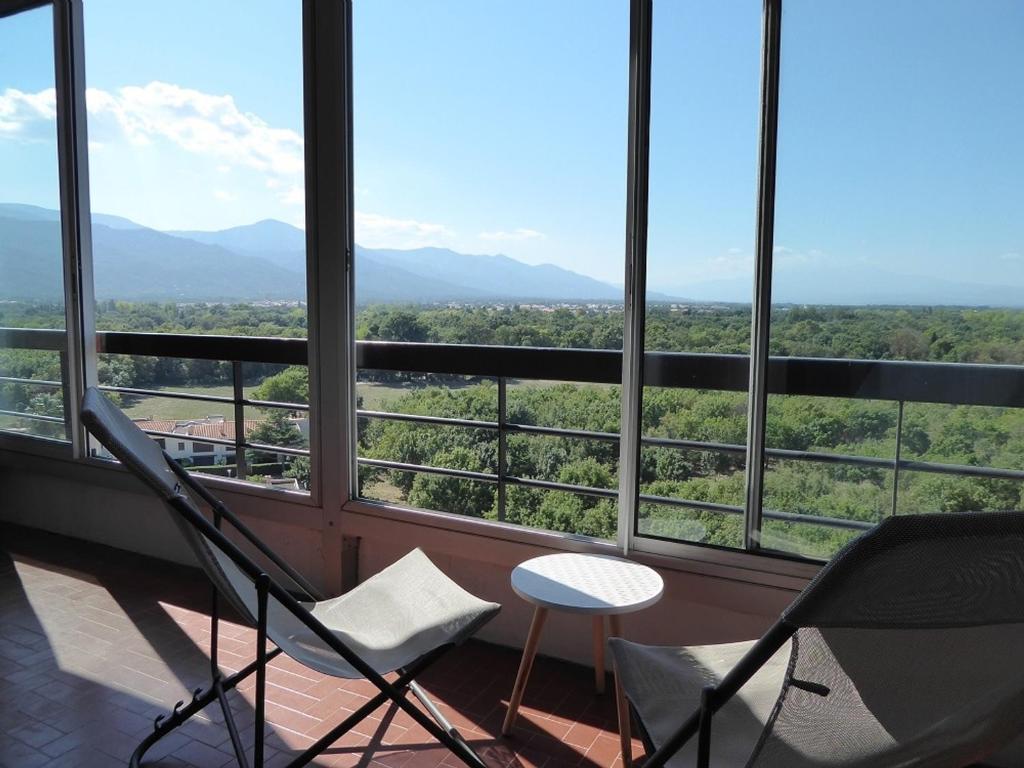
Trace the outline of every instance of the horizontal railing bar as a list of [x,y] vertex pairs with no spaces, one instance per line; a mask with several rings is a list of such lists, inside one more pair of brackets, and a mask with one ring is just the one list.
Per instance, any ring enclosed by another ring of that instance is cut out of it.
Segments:
[[497,430],[499,426],[497,422],[481,421],[476,420],[413,414],[368,410],[357,410],[356,415],[360,418],[369,418],[446,426],[454,426],[477,429]]
[[[234,398],[229,396],[184,392],[174,390],[170,391],[108,385],[101,385],[97,388],[103,391],[142,396],[208,402],[231,405],[235,403]],[[309,411],[308,404],[248,399],[244,399],[239,402],[244,406],[285,409],[300,411]]]
[[66,331],[59,329],[38,329],[0,328],[0,348],[52,351],[60,352],[66,350]]
[[[189,440],[194,443],[199,442],[207,442],[213,445],[225,445],[231,449],[238,449],[239,445],[236,441],[226,439],[222,437],[200,437],[196,435],[185,434],[178,432],[167,432],[157,429],[145,429],[144,432],[155,437],[165,437],[175,440]],[[244,442],[240,444],[245,449],[249,449],[253,451],[260,451],[265,454],[283,454],[289,456],[309,456],[309,450],[281,445],[271,445],[261,442]]]
[[941,474],[972,476],[993,479],[1024,480],[1024,471],[1001,468],[966,465],[947,464],[914,460],[900,460],[900,467],[905,470]]
[[[370,418],[447,426],[453,426],[476,429],[498,430],[502,428],[497,422],[453,418],[370,410],[357,410],[356,415],[360,418]],[[591,431],[538,426],[513,423],[506,423],[503,428],[509,432],[548,436],[618,442],[620,436],[613,433],[589,432]]]
[[684,500],[679,498],[640,493],[638,498],[640,502],[655,504],[663,506],[680,506],[718,513],[743,515],[743,508],[739,506],[721,503],[696,500]]
[[[771,458],[832,464],[870,467],[892,471],[897,464],[894,459],[789,449],[767,448],[764,453]],[[899,465],[901,469],[939,474],[958,474],[1001,479],[1024,480],[1024,471],[906,460],[901,459]],[[356,416],[420,423],[494,430],[499,430],[497,422],[490,422],[387,412],[358,410]],[[642,437],[641,441],[644,446],[728,453],[745,454],[745,447],[741,445],[657,437]],[[620,436],[613,434],[508,423],[504,427],[510,432],[582,439],[617,441]]]
[[285,409],[297,411],[309,411],[311,407],[307,404],[253,399],[246,398],[239,401],[242,405],[252,407],[257,407],[281,409]]
[[[856,530],[870,530],[875,524],[862,521],[846,519],[785,512],[765,509],[762,514],[764,518],[787,522],[813,524],[836,528]],[[640,502],[669,506],[689,508],[725,514],[743,515],[743,507],[719,503],[680,499],[672,497],[657,496],[648,494],[639,494]]]
[[786,512],[774,510],[764,510],[763,518],[784,522],[818,525],[835,528],[862,531],[870,530],[875,527],[876,523],[856,520]]
[[174,439],[180,441],[186,440],[201,443],[207,443],[215,445],[222,445],[235,448],[236,444],[234,441],[222,438],[205,437],[200,437],[183,433],[168,432],[159,430],[143,429],[146,434],[158,437]]
[[[770,357],[767,390],[776,394],[990,406],[1024,407],[1024,366],[934,362],[791,357]],[[371,341],[359,341],[357,345],[357,365],[362,369],[589,383],[619,384],[621,377],[621,352],[614,350],[595,350]],[[98,350],[109,353],[295,365],[307,364],[307,340],[299,338],[223,336],[155,333],[98,332]],[[646,386],[746,392],[748,356],[700,353],[646,352],[644,378]],[[0,346],[61,351],[64,347],[64,331],[45,329],[4,329],[0,329]]]
[[104,385],[99,385],[98,389],[102,391],[141,396],[216,403],[230,405],[234,405],[234,399],[226,396],[172,391],[150,390],[150,389]]
[[[500,482],[496,474],[453,469],[376,459],[370,459],[359,457],[358,464],[408,472],[434,474],[490,483]],[[513,476],[505,476],[504,481],[511,485],[606,498],[617,498],[617,490],[599,488]],[[860,521],[765,510],[764,517],[780,521],[805,523],[854,530],[869,530],[873,524]],[[640,501],[662,505],[693,508],[728,514],[742,514],[743,510],[738,506],[641,494]]]
[[65,422],[64,418],[28,412],[22,412],[0,409],[0,416],[5,416],[15,418],[53,423],[64,424]]
[[400,471],[442,475],[483,482],[497,483],[499,479],[497,474],[437,467],[384,460],[359,457],[357,460],[359,464]]
[[572,438],[611,442],[618,442],[620,438],[619,434],[574,429],[547,427],[514,423],[508,423],[504,426],[508,432]]
[[35,386],[50,388],[62,388],[63,384],[58,381],[14,377],[0,376],[0,383],[9,384],[15,384]]
[[[896,465],[895,459],[822,452],[788,449],[771,448],[765,450],[766,456],[774,458],[832,464],[842,464],[858,466],[864,466],[883,469],[894,470]],[[903,461],[900,466],[904,466]]]
[[278,453],[286,455],[299,456],[309,456],[311,452],[307,449],[296,448],[283,446],[274,446],[267,444],[245,442],[240,445],[244,448],[269,453]]
[[357,368],[364,369],[455,375],[498,377],[538,380],[621,384],[621,355],[620,351],[505,346],[470,345],[375,341],[359,341],[356,346]]
[[[1024,407],[1024,366],[959,363],[772,356],[769,360],[768,392],[776,394],[990,406]],[[414,373],[616,384],[621,381],[621,353],[613,350],[594,350],[370,341],[357,342],[357,364],[359,368]],[[749,384],[747,355],[699,353],[646,352],[644,362],[645,386],[745,392]]]
[[157,333],[112,332],[97,332],[97,350],[102,353],[209,360],[292,365],[306,365],[308,361],[307,340],[303,338],[208,335]]
[[746,447],[740,445],[660,437],[653,437],[641,436],[641,442],[644,446],[693,450],[712,452],[746,454]]
[[618,497],[618,491],[614,489],[608,489],[577,485],[565,483],[513,476],[507,476],[504,478],[507,483],[532,488],[573,493],[583,495],[613,499]]

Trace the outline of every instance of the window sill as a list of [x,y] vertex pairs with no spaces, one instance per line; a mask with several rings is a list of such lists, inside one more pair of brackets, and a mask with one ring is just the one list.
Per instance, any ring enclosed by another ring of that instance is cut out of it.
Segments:
[[[522,551],[524,547],[554,551],[571,551],[622,556],[622,549],[617,544],[576,535],[525,528],[509,524],[364,500],[353,500],[342,506],[347,518],[341,528],[349,535],[388,535],[388,523],[419,526],[428,529],[487,540],[489,545],[480,553],[489,559],[496,558],[496,564],[513,565],[530,556]],[[680,544],[672,546],[679,551],[671,555],[635,549],[628,554],[629,559],[649,565],[659,570],[686,573],[798,592],[818,573],[821,564],[791,560],[742,552],[732,552],[695,545]],[[454,556],[466,556],[466,542],[456,539],[445,545],[437,538],[434,542]]]

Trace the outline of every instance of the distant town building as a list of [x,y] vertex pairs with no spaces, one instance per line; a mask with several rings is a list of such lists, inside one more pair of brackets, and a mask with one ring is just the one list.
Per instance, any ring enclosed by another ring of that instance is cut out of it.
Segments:
[[[143,430],[150,434],[154,441],[175,460],[186,460],[192,467],[234,464],[236,460],[236,423],[220,415],[212,415],[204,418],[181,420],[138,418],[132,420]],[[260,419],[245,419],[244,424],[244,436],[247,442],[253,433],[264,422]],[[289,419],[307,440],[309,433],[308,417]],[[93,454],[108,459],[114,458],[100,445]],[[284,456],[279,456],[277,460],[283,460]]]

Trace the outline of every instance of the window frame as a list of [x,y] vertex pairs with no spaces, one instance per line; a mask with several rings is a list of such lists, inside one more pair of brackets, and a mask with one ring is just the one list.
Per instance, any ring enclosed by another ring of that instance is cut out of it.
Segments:
[[[782,12],[783,0],[763,0],[761,88],[754,290],[752,310],[744,507],[744,548],[732,550],[641,535],[637,532],[643,383],[651,104],[652,39],[654,0],[630,0],[628,122],[624,246],[625,292],[617,536],[615,543],[373,502],[358,498],[355,361],[352,0],[301,0],[305,152],[307,294],[311,486],[308,494],[251,485],[225,478],[203,477],[212,486],[322,510],[330,525],[339,525],[343,513],[413,520],[428,526],[551,547],[670,559],[684,569],[706,563],[748,573],[805,577],[816,571],[818,560],[768,551],[761,549],[762,496],[765,467],[765,426],[772,277]],[[83,0],[0,0],[0,18],[38,7],[53,8],[58,140],[68,370],[65,385],[71,403],[77,403],[86,387],[97,384],[85,96]],[[89,456],[88,438],[73,407],[67,415],[69,442],[0,433],[0,449],[110,466]]]

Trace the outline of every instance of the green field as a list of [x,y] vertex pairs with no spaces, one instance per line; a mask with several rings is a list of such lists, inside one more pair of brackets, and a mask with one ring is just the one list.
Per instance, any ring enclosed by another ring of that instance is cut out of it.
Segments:
[[[124,411],[132,418],[183,420],[219,415],[229,419],[233,418],[233,406],[229,403],[206,402],[163,397],[135,397],[124,395]],[[233,389],[230,385],[208,386],[193,385],[157,388],[161,391],[176,392],[224,397],[233,397]],[[245,387],[245,395],[251,396],[253,387]]]

